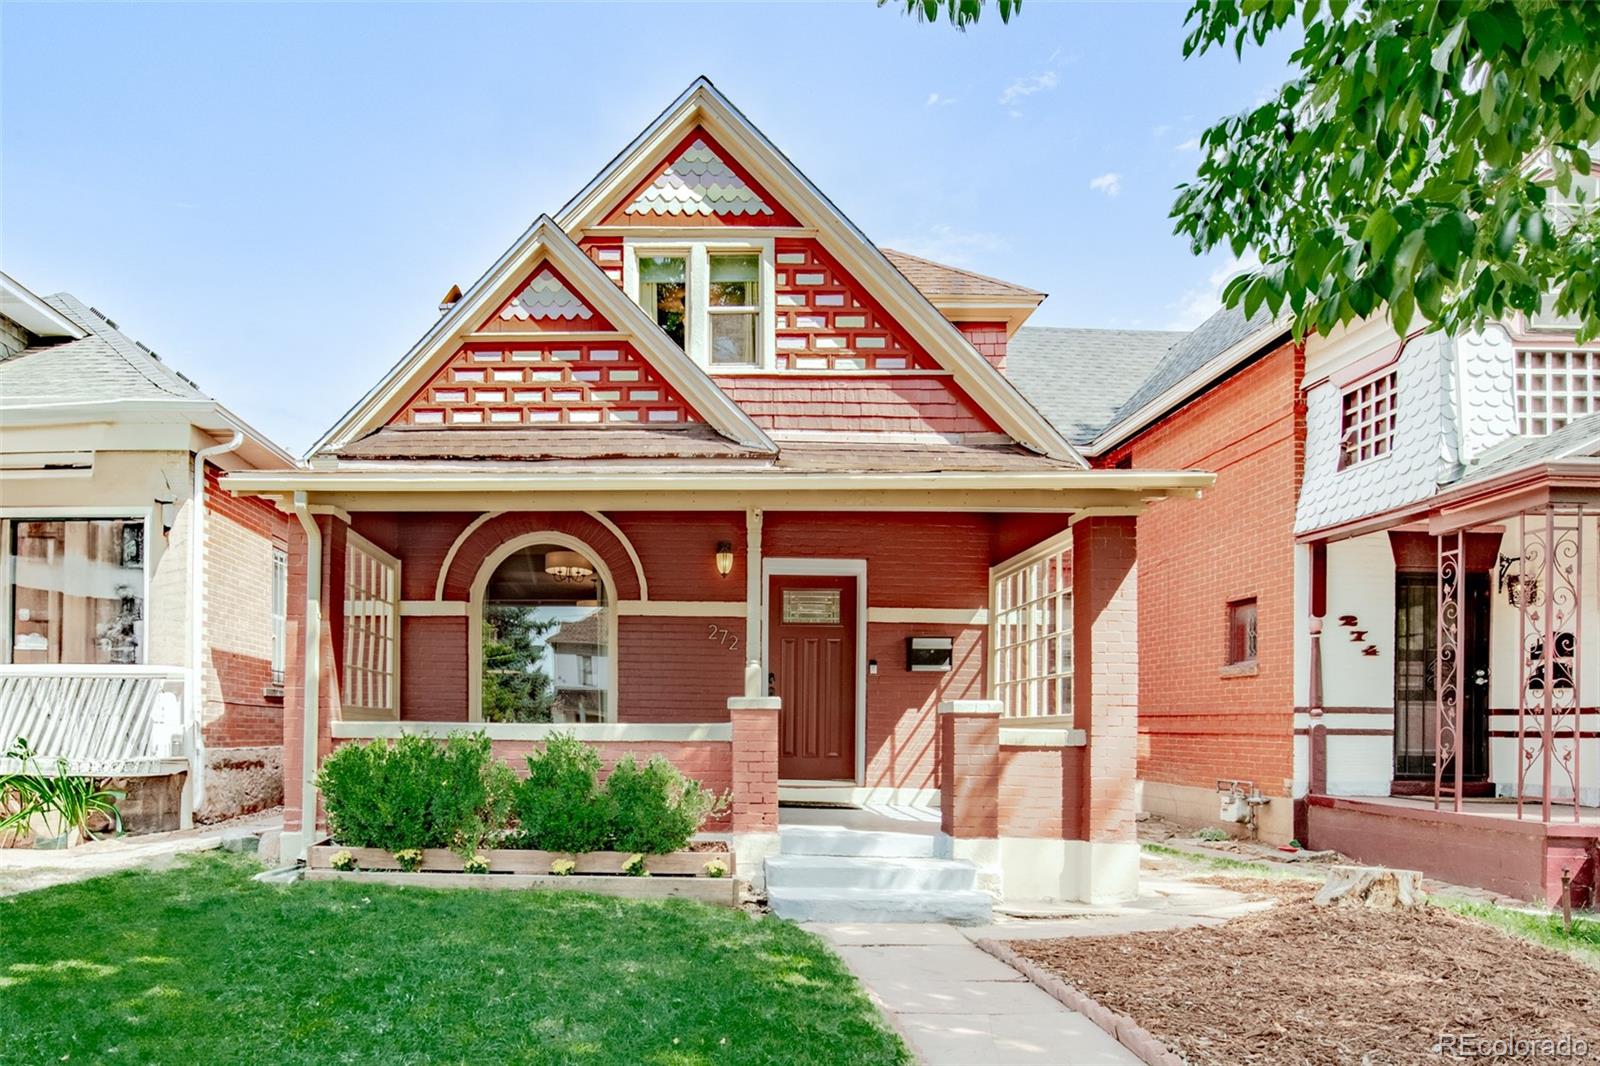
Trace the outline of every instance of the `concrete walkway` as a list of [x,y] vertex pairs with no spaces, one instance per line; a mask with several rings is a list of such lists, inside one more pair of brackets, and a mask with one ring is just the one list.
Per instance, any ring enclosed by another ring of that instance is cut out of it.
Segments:
[[29,848],[0,848],[0,896],[6,896],[138,868],[160,868],[168,865],[181,853],[216,849],[228,838],[248,836],[282,826],[281,810],[275,810],[194,829],[136,836],[106,838],[63,850],[41,850]]
[[978,939],[1011,940],[1108,935],[1214,924],[1268,906],[1219,887],[1194,883],[1149,861],[1145,862],[1139,900],[1111,908],[1074,905],[1040,906],[1026,917],[1000,916],[993,925],[973,927],[927,924],[815,924],[806,926],[829,941],[922,1062],[931,1066],[1094,1066],[1101,1064],[1138,1064],[1140,1060],[1095,1024],[1030,983],[1024,976],[975,946]]

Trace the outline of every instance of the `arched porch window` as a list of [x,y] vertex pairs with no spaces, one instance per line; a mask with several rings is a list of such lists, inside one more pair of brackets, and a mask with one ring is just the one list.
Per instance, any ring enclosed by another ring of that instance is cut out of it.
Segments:
[[613,663],[612,593],[603,567],[586,552],[555,543],[533,543],[517,549],[498,563],[484,588],[482,603],[481,717],[488,722],[597,722],[609,719]]

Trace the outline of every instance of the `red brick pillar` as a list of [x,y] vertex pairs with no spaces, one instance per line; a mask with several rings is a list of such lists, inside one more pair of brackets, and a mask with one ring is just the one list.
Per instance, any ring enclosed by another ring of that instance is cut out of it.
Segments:
[[1137,638],[1135,518],[1129,517],[1099,517],[1080,520],[1074,528],[1074,724],[1088,734],[1080,801],[1084,836],[1090,842],[1135,842],[1136,814],[1138,658]]
[[778,828],[778,714],[782,701],[776,697],[734,697],[726,701],[732,729],[732,795],[731,832],[736,833],[776,833]]
[[948,700],[939,704],[939,746],[941,831],[954,840],[996,840],[999,835],[1000,720],[1001,704],[992,700]]

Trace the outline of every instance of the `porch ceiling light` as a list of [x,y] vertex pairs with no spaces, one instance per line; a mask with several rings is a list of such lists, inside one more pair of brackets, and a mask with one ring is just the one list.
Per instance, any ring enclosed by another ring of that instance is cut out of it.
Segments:
[[715,556],[716,567],[719,574],[724,577],[730,574],[733,563],[733,544],[728,541],[722,541],[717,544]]
[[576,552],[563,550],[550,552],[545,555],[544,568],[546,573],[561,582],[582,583],[593,577],[595,570],[584,556]]

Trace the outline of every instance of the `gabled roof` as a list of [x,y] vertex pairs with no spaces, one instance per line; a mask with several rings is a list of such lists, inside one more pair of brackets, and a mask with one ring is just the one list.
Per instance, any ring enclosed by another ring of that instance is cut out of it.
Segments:
[[991,297],[1002,299],[1029,300],[1036,304],[1044,299],[1044,293],[978,273],[940,263],[917,256],[883,247],[881,252],[918,290],[936,302],[938,296]]
[[[293,464],[293,457],[160,359],[151,349],[127,336],[112,321],[66,292],[42,298],[26,294],[66,325],[49,335],[78,338],[30,347],[0,360],[0,420],[9,425],[70,424],[87,420],[187,418],[192,425],[210,432],[239,432],[245,436],[247,460],[258,465]],[[9,285],[27,293],[7,277]]]
[[977,351],[934,304],[810,180],[705,77],[698,78],[557,214],[556,221],[569,234],[580,235],[596,224],[697,124],[708,130],[752,177],[806,224],[814,227],[827,250],[852,275],[871,285],[874,296],[920,345],[1017,441],[1044,454],[1088,466],[1072,445]]
[[1248,318],[1237,308],[1223,308],[1174,343],[1135,392],[1119,408],[1108,425],[1086,449],[1099,455],[1137,434],[1149,424],[1206,389],[1236,367],[1291,335],[1286,318],[1275,318],[1264,307]]
[[712,427],[734,442],[759,451],[776,451],[771,439],[660,328],[644,310],[627,298],[548,216],[541,216],[501,258],[462,295],[409,352],[313,446],[309,454],[337,453],[352,442],[379,429],[393,412],[398,410],[474,325],[507,300],[539,262],[549,260],[599,313],[628,336],[639,351]]
[[1010,338],[1006,354],[1006,372],[1030,400],[1076,445],[1088,444],[1111,423],[1117,412],[1151,375],[1172,346],[1186,336],[1182,331],[1091,329],[1048,327],[1023,327]]

